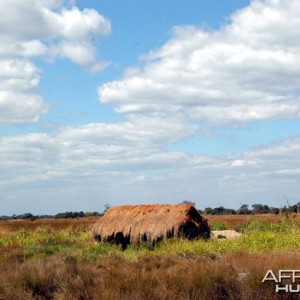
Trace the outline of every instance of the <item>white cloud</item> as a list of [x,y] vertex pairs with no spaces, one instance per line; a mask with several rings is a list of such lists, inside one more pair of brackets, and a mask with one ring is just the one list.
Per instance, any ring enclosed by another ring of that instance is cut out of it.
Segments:
[[67,9],[62,1],[25,0],[2,0],[0,27],[1,36],[10,37],[21,40],[47,39],[58,38],[64,38],[74,40],[81,40],[86,38],[92,34],[103,36],[110,34],[111,28],[110,21],[93,9],[85,9],[81,11],[76,7],[72,7],[71,9]]
[[78,64],[85,65],[87,65],[91,64],[94,60],[95,53],[94,49],[90,48],[89,44],[81,43],[65,43],[60,45],[55,49],[54,53],[60,55],[60,56],[69,58],[72,61]]
[[102,36],[109,35],[111,31],[111,26],[109,20],[103,16],[99,14],[96,10],[92,9],[85,9],[82,11],[75,7],[70,10],[62,9],[61,15],[57,15],[50,17],[49,24],[54,17],[58,18],[58,22],[60,29],[60,34],[57,33],[57,35],[61,35],[66,38],[72,40],[80,40],[84,39],[91,34],[102,35]]
[[91,179],[107,172],[118,172],[123,173],[136,168],[144,171],[166,167],[170,167],[174,161],[180,162],[183,156],[182,154],[171,154],[161,153],[161,148],[168,142],[175,141],[183,137],[187,137],[194,132],[196,127],[183,125],[177,117],[167,121],[151,118],[143,117],[136,119],[114,124],[90,124],[74,127],[66,127],[54,135],[40,134],[33,134],[14,136],[0,137],[0,168],[7,179],[6,184],[16,184],[24,182],[33,182],[47,180],[57,180],[63,178],[70,181],[74,177],[87,176]]
[[111,62],[97,62],[96,57],[97,52],[95,48],[88,43],[84,42],[64,42],[57,46],[51,48],[49,52],[52,57],[58,57],[56,56],[67,58],[73,62],[84,66],[88,68],[88,70],[94,73],[98,72],[106,68]]
[[[93,9],[85,9],[81,11],[76,7],[67,10],[61,1],[35,1],[5,0],[2,4],[0,23],[0,42],[1,48],[0,55],[17,55],[26,57],[40,55],[53,55],[54,52],[59,56],[64,56],[81,65],[88,67],[93,63],[97,63],[97,59],[95,55],[96,49],[90,39],[108,35],[111,33],[111,25],[109,20]],[[81,47],[81,54],[83,51],[87,60],[74,59],[74,55],[69,51],[63,51],[67,44],[70,48],[75,44],[76,48]],[[53,51],[52,48],[62,49],[62,54],[58,51]]]
[[33,123],[38,122],[41,115],[47,112],[47,107],[44,103],[41,97],[37,96],[38,95],[27,93],[29,94],[14,92],[6,92],[0,91],[0,124],[18,124]]
[[34,64],[27,60],[13,59],[9,59],[5,60],[0,60],[0,76],[1,80],[0,85],[1,90],[6,90],[17,89],[28,90],[34,88],[38,85],[39,81],[38,70]]
[[37,122],[43,114],[47,112],[47,105],[41,96],[36,91],[39,83],[40,73],[36,66],[29,59],[36,56],[41,56],[47,59],[54,60],[61,57],[66,58],[86,68],[92,72],[100,72],[110,63],[98,60],[96,48],[91,40],[110,34],[111,28],[110,21],[93,9],[80,10],[76,7],[67,9],[68,4],[64,1],[54,0],[1,0],[0,23],[0,124],[19,124]]
[[100,101],[104,103],[116,103],[118,112],[151,112],[155,111],[164,112],[183,111],[196,119],[204,120],[215,123],[240,122],[300,116],[300,101],[299,96],[300,74],[300,34],[298,29],[300,25],[300,3],[296,0],[288,0],[284,1],[270,0],[263,1],[257,0],[251,2],[250,6],[232,15],[229,24],[216,31],[208,32],[193,26],[182,26],[174,28],[173,36],[164,46],[142,58],[147,61],[142,71],[126,72],[123,78],[103,85],[99,88]]
[[[269,146],[248,151],[243,154],[216,158],[200,155],[188,155],[176,152],[164,151],[165,143],[173,140],[178,131],[182,138],[195,128],[181,127],[174,118],[169,124],[156,122],[144,119],[134,122],[130,120],[114,124],[89,124],[82,126],[62,128],[60,132],[53,135],[45,134],[34,134],[0,137],[0,157],[1,177],[0,194],[7,197],[23,199],[28,207],[39,199],[50,203],[70,200],[70,205],[76,199],[82,203],[84,198],[93,199],[100,205],[105,203],[146,202],[172,202],[181,201],[187,198],[197,202],[199,207],[222,205],[230,207],[238,207],[240,202],[252,204],[258,201],[264,201],[273,205],[284,205],[282,195],[288,197],[291,202],[297,201],[296,196],[300,191],[299,183],[300,165],[299,155],[300,147],[300,138],[287,139]],[[55,197],[50,191],[55,189]]]
[[48,50],[47,49],[47,48],[42,42],[38,40],[24,41],[13,41],[9,38],[0,37],[0,43],[2,47],[0,49],[0,57],[18,57],[22,56],[28,58],[35,56],[41,56],[46,54]]
[[29,60],[11,59],[0,59],[0,124],[17,124],[37,122],[42,114],[47,113],[47,106],[43,101],[42,97],[36,94],[36,87],[38,86],[39,80],[38,69]]

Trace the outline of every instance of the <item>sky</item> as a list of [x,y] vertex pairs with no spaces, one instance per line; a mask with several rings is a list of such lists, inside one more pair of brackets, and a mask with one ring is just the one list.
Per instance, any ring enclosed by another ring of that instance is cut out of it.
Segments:
[[221,206],[237,209],[242,205],[260,203],[278,207],[299,202],[300,192],[300,2],[296,0],[215,0],[211,1],[105,0],[101,1],[79,0],[75,1],[51,0],[0,0],[0,216],[30,212],[36,214],[53,214],[64,211],[103,211],[105,205],[160,203],[176,204],[186,200],[195,202],[198,209]]

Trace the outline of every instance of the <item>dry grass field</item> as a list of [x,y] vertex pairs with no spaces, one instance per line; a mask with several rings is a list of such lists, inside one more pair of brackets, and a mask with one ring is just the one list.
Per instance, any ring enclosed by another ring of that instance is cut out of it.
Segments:
[[17,231],[23,228],[30,230],[35,230],[36,228],[46,226],[54,230],[60,230],[69,228],[73,228],[75,230],[84,230],[89,228],[96,221],[97,217],[84,217],[86,218],[68,219],[55,219],[49,218],[32,220],[12,220],[0,221],[0,233],[10,232]]
[[[63,229],[70,228],[81,230],[89,229],[95,222],[99,217],[83,217],[85,218],[65,219],[55,219],[49,218],[32,220],[14,220],[0,221],[0,233],[11,232],[20,230],[21,228],[25,228],[30,230],[34,230],[39,227],[47,226],[54,230],[59,230]],[[208,219],[209,223],[222,223],[227,225],[229,229],[235,229],[244,224],[248,222],[259,221],[264,221],[271,222],[282,221],[286,220],[286,216],[282,215],[268,214],[263,214],[259,215],[203,215]],[[290,216],[291,219],[300,220],[300,217],[295,214]]]
[[227,216],[206,216],[213,229],[236,229],[243,233],[242,237],[232,240],[223,239],[187,241],[186,240],[162,242],[153,248],[148,245],[132,246],[123,251],[118,246],[102,243],[93,243],[90,232],[90,227],[96,221],[97,217],[74,219],[46,219],[30,221],[0,221],[0,299],[136,299],[300,299],[299,293],[276,293],[273,282],[261,283],[267,270],[271,269],[276,273],[280,269],[300,269],[300,221],[297,216],[255,215],[251,216],[229,215]]

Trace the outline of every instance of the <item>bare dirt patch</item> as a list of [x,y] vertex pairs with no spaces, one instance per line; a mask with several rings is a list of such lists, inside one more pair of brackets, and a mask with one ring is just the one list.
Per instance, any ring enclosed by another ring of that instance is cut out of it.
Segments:
[[242,234],[234,230],[220,230],[218,231],[212,231],[211,233],[211,237],[214,238],[223,239],[221,238],[227,239],[231,239],[238,238],[242,236]]

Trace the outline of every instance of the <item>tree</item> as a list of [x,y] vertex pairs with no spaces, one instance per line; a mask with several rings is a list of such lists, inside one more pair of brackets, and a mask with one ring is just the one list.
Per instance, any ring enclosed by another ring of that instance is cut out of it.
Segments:
[[109,204],[105,204],[104,207],[105,208],[103,212],[104,215],[106,212],[107,212],[110,207],[110,205]]
[[195,202],[189,201],[190,200],[185,200],[180,203],[178,204],[188,204],[194,206],[196,205]]
[[210,207],[206,208],[205,207],[204,212],[207,214],[212,214],[213,213],[213,209]]
[[214,214],[219,215],[223,215],[225,211],[225,208],[222,206],[214,208],[213,213]]
[[254,214],[263,214],[268,213],[270,212],[270,208],[266,205],[258,204],[253,204],[252,207],[253,207],[252,212]]
[[30,213],[24,213],[23,215],[23,219],[29,220],[33,220],[34,218],[34,216]]
[[270,207],[270,212],[275,214],[278,215],[280,211],[280,209],[278,209],[280,208]]
[[236,214],[236,211],[233,209],[225,209],[224,214]]
[[242,215],[247,214],[251,214],[251,212],[248,207],[250,207],[246,204],[242,204],[241,206],[237,211],[237,213]]

